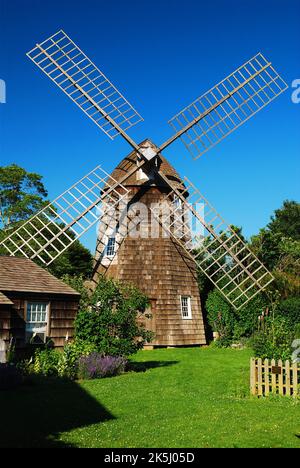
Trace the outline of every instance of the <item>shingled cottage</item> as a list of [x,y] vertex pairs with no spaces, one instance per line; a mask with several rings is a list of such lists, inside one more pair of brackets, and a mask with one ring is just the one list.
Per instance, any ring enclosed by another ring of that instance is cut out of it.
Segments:
[[63,347],[67,339],[71,339],[74,331],[74,321],[78,308],[80,296],[77,292],[67,285],[30,260],[23,258],[0,256],[0,360],[5,361],[5,351],[12,339],[17,352],[21,352],[29,342],[41,343],[50,340],[56,348]]

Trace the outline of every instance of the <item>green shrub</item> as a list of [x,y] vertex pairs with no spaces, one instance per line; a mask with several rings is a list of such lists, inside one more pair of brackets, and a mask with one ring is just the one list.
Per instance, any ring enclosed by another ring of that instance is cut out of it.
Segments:
[[82,309],[88,307],[90,299],[88,298],[90,297],[89,290],[86,285],[86,281],[82,275],[77,276],[73,276],[66,274],[61,278],[63,282],[67,284],[79,293],[80,293],[80,297],[79,308]]
[[300,339],[300,323],[296,323],[294,327],[294,338],[296,339]]
[[58,367],[61,353],[57,350],[49,348],[44,349],[37,349],[34,355],[33,360],[32,366],[34,374],[39,374],[45,376],[45,377],[56,376],[58,375]]
[[225,346],[229,346],[233,339],[234,328],[236,323],[236,319],[235,314],[233,310],[220,293],[215,289],[209,293],[206,303],[207,317],[209,324],[213,330],[219,334],[219,338],[217,341],[216,345]]
[[234,340],[239,341],[243,338],[247,338],[253,335],[254,332],[257,331],[258,325],[258,317],[262,315],[262,313],[266,311],[268,306],[268,302],[264,295],[258,295],[250,301],[236,313],[236,320],[234,326]]
[[291,358],[292,350],[292,343],[294,339],[294,335],[288,323],[284,318],[278,316],[276,317],[265,317],[263,321],[261,330],[255,333],[252,342],[252,346],[256,357],[279,360],[278,359],[286,360]]
[[75,340],[75,342],[67,344],[60,355],[57,366],[57,375],[60,377],[74,379],[77,377],[78,369],[78,363],[80,358],[84,357],[89,355],[95,351],[95,347],[93,344],[84,342],[79,340]]
[[295,327],[296,324],[300,324],[300,297],[292,297],[280,302],[277,308],[276,313],[278,315],[282,316],[288,323],[292,328]]
[[209,324],[214,331],[218,332],[220,338],[218,340],[216,344],[218,346],[228,346],[234,342],[246,342],[258,329],[259,317],[268,310],[268,299],[263,295],[258,295],[238,311],[235,311],[231,305],[226,301],[218,290],[216,289],[209,293],[206,303],[207,316]]
[[24,360],[18,364],[18,368],[24,375],[37,374],[42,375],[45,377],[58,377],[71,379],[75,379],[77,376],[79,359],[84,356],[87,356],[95,351],[95,348],[92,344],[83,342],[77,340],[73,343],[66,344],[62,351],[49,348],[36,350],[34,356],[29,360]]
[[75,321],[75,330],[76,338],[80,340],[94,345],[98,353],[102,355],[119,356],[128,356],[136,352],[143,347],[146,342],[150,342],[153,338],[153,333],[146,330],[144,326],[139,319],[150,316],[146,312],[148,301],[147,297],[136,288],[132,286],[124,285],[110,279],[101,278],[94,292],[90,295],[89,302],[89,306],[79,311]]

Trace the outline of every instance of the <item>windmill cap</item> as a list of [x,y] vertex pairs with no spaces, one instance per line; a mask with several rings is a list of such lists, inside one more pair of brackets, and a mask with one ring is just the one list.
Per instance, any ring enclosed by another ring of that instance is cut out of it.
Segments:
[[[154,167],[156,166],[159,173],[163,174],[176,188],[183,188],[184,184],[182,179],[174,168],[162,154],[158,153],[158,154],[157,158],[152,158],[143,166],[142,171],[147,175],[153,173]],[[111,176],[115,181],[119,181],[136,166],[138,156],[136,151],[133,151],[124,158],[112,172]],[[138,186],[145,185],[145,179],[139,177],[138,170],[121,184],[126,187],[131,186]],[[145,153],[149,155],[153,152],[157,153],[158,152],[158,148],[151,140],[147,139],[138,145]],[[155,180],[148,181],[149,185],[158,186],[164,186],[167,184],[161,179],[156,176]]]

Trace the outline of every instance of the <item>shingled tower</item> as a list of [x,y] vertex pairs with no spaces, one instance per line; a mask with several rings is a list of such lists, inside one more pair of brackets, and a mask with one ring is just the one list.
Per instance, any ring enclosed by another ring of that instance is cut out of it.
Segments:
[[[110,236],[101,228],[110,224],[110,215],[106,221],[104,216],[101,221],[95,258],[94,281],[97,282],[99,274],[126,282],[134,284],[148,296],[151,302],[151,311],[152,319],[145,325],[155,333],[155,338],[152,345],[160,346],[198,345],[206,343],[195,264],[186,254],[184,250],[155,222],[150,208],[162,202],[170,191],[169,187],[160,175],[161,173],[180,189],[183,183],[177,172],[163,156],[159,155],[155,160],[151,160],[148,165],[128,178],[123,185],[129,190],[127,217],[127,231],[124,236],[120,235],[120,226],[110,231]],[[135,167],[138,157],[136,152],[132,152],[129,156],[125,157],[111,174],[112,181],[119,181]],[[147,139],[141,146],[146,148],[155,146]]]

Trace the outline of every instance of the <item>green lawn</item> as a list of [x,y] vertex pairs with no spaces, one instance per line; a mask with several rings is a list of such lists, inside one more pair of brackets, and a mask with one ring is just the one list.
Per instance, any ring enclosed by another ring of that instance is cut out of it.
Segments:
[[45,380],[15,391],[0,392],[0,446],[52,446],[103,447],[300,447],[300,403],[288,398],[257,399],[249,396],[249,359],[251,354],[249,350],[221,350],[210,348],[192,348],[188,349],[165,349],[140,352],[134,359],[136,367],[135,371],[114,378],[76,383]]

